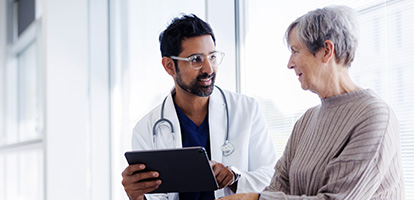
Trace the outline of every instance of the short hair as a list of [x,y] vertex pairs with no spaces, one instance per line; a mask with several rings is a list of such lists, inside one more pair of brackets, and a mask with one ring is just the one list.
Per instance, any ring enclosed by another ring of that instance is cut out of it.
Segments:
[[182,50],[182,46],[181,44],[183,40],[188,38],[205,35],[211,35],[215,46],[215,37],[212,29],[209,24],[199,18],[193,14],[189,14],[174,18],[165,30],[161,33],[159,37],[160,47],[162,57],[178,56]]
[[296,34],[299,41],[305,44],[307,48],[313,55],[322,48],[325,47],[324,42],[327,40],[331,40],[334,44],[335,54],[337,63],[343,62],[349,68],[355,57],[355,53],[358,45],[359,35],[358,23],[355,11],[347,6],[330,6],[311,11],[300,17],[290,24],[285,34],[285,40],[290,48],[289,37],[290,32],[296,27]]

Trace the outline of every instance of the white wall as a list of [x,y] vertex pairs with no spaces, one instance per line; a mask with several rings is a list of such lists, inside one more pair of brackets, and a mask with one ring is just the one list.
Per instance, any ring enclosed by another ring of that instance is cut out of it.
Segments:
[[89,118],[88,95],[88,53],[87,10],[88,6],[87,1],[79,0],[74,0],[70,1],[45,1],[43,24],[44,53],[45,57],[46,79],[46,113],[45,118],[46,126],[46,199],[88,199],[89,191],[88,179],[90,176],[88,169],[89,151],[88,147],[89,129],[88,122]]
[[46,78],[45,83],[46,87],[45,94],[46,112],[45,116],[46,130],[46,199],[52,200],[57,199],[109,199],[110,195],[109,116],[108,72],[107,9],[107,2],[94,0],[86,1],[82,0],[60,1],[44,1],[43,8],[43,40]]
[[[89,76],[90,96],[89,102],[90,108],[90,135],[91,164],[90,168],[91,172],[91,200],[103,200],[110,199],[111,195],[111,187],[112,183],[111,176],[111,149],[110,140],[111,136],[110,131],[110,101],[109,56],[109,35],[108,31],[109,23],[109,6],[107,2],[104,3],[100,0],[89,0],[89,33],[90,47],[89,52],[90,58],[90,72]],[[119,185],[119,182],[114,183]]]

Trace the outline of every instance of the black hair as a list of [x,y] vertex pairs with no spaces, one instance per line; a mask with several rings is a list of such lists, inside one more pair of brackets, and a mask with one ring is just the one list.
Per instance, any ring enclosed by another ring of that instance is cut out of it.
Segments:
[[161,33],[159,37],[160,47],[162,57],[178,56],[181,52],[182,48],[181,44],[184,39],[205,35],[210,35],[212,38],[215,46],[215,37],[212,29],[209,24],[199,18],[193,14],[189,14],[174,18],[165,30]]

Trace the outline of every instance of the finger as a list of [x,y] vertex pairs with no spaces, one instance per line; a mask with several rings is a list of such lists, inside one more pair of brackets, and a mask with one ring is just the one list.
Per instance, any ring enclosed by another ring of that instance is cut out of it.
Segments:
[[233,182],[232,178],[231,178],[227,176],[228,177],[224,178],[221,182],[220,180],[219,187],[219,189],[226,187],[233,183]]
[[145,169],[145,165],[143,164],[133,164],[135,165],[130,165],[127,167],[125,169],[122,173],[122,176],[129,176],[133,174],[137,171],[141,171],[141,170]]
[[219,184],[220,188],[226,187],[226,186],[230,185],[233,181],[234,177],[232,172],[226,168],[222,170],[221,170],[217,176],[216,175],[216,179]]
[[135,174],[123,177],[122,183],[124,186],[136,183],[142,181],[146,179],[155,178],[159,177],[159,173],[157,172],[152,171],[150,172],[139,172]]
[[158,188],[161,183],[160,179],[155,181],[148,181],[137,183],[132,184],[128,186],[125,186],[124,188],[130,200],[131,199],[139,199],[137,198],[141,196],[141,197],[145,194],[150,192]]
[[141,193],[145,194],[153,191],[159,188],[159,185],[155,185],[157,186],[147,188],[141,191]]
[[140,172],[135,174],[131,176],[133,180],[137,180],[135,182],[141,181],[146,179],[150,179],[157,178],[159,177],[159,173],[154,171],[149,171],[151,172]]
[[209,160],[210,166],[212,166],[218,163],[218,162],[213,160]]
[[151,191],[159,187],[160,184],[162,184],[162,181],[158,179],[157,180],[143,181],[131,184],[129,186],[125,187],[125,191],[127,189],[130,191],[140,191],[146,193]]
[[213,165],[212,168],[215,175],[217,178],[217,176],[222,170],[226,168],[225,166],[220,163],[217,163]]

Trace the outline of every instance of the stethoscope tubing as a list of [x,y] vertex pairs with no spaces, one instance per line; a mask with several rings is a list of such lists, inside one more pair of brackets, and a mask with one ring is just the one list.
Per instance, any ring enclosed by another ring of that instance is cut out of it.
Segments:
[[[227,156],[233,153],[234,149],[234,146],[230,143],[229,138],[229,111],[226,97],[222,89],[217,86],[215,86],[220,92],[222,94],[224,101],[225,105],[227,126],[226,129],[226,138],[224,144],[223,143],[221,150],[222,148],[223,155]],[[161,118],[155,122],[155,123],[153,127],[153,141],[154,149],[157,149],[157,143],[156,139],[157,131],[157,125],[161,123],[162,122],[167,122],[169,125],[174,138],[174,127],[172,122],[168,119],[164,118],[164,109],[166,101],[168,96],[163,100],[163,102],[161,108]]]

